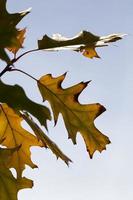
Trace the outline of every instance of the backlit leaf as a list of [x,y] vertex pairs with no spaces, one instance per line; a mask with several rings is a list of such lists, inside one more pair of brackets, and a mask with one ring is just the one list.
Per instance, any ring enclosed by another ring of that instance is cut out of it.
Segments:
[[[19,13],[15,13],[11,14],[7,12],[6,7],[7,0],[0,0],[0,50],[0,54],[3,49],[4,51],[4,48],[21,48],[22,46],[21,42],[19,38],[20,32],[16,27],[16,25],[20,22],[23,17],[29,13],[29,9],[25,11]],[[0,55],[0,58],[8,63],[10,62],[10,58],[9,60],[7,53],[5,51],[5,56],[4,54]]]
[[100,151],[100,152],[106,148],[106,144],[110,144],[109,138],[103,134],[96,128],[94,124],[94,120],[103,112],[105,111],[105,108],[101,105],[97,103],[95,104],[91,104],[83,105],[78,102],[78,97],[82,91],[87,85],[89,83],[84,83],[82,82],[69,88],[63,89],[61,85],[65,77],[65,74],[56,78],[53,78],[49,73],[49,75],[42,76],[38,82],[38,86],[42,95],[43,99],[44,100],[48,100],[51,105],[51,107],[53,111],[55,123],[57,121],[59,113],[63,114],[62,115],[68,132],[69,138],[71,138],[74,144],[76,144],[76,138],[77,132],[80,132],[86,144],[87,151],[88,151],[91,158],[92,158],[93,154],[96,150]]
[[100,58],[95,49],[96,48],[91,48],[89,47],[82,50],[83,55],[89,58],[94,58],[92,57]]
[[19,49],[23,47],[23,45],[22,47],[25,37],[25,35],[26,29],[21,29],[23,30],[19,30],[19,34],[17,36],[18,41],[19,39],[20,46],[18,47],[8,48],[9,52],[10,50],[15,56],[16,54],[19,50]]
[[79,34],[72,38],[68,38],[64,37],[59,34],[54,34],[52,38],[51,38],[46,35],[41,39],[43,40],[38,40],[38,48],[40,49],[52,51],[59,50],[72,50],[77,51],[83,53],[84,56],[91,58],[95,57],[99,58],[98,54],[96,53],[95,48],[98,47],[108,46],[108,43],[117,41],[118,40],[122,39],[125,34],[113,34],[105,36],[98,36],[91,33],[87,31],[83,31],[79,33]]
[[[8,168],[8,164],[10,161],[11,157],[15,151],[18,151],[20,149],[21,145],[19,146],[17,146],[13,148],[0,148],[0,169],[5,168],[5,167]],[[4,140],[6,139],[4,139],[0,141],[0,145]]]
[[8,149],[4,149],[0,148],[0,199],[3,200],[17,200],[17,195],[19,190],[21,189],[28,188],[32,188],[33,184],[34,183],[30,180],[24,177],[19,179],[14,178],[14,177],[11,172],[8,168],[7,166],[9,162],[12,158],[12,155],[19,149],[17,146],[16,148]]
[[17,175],[19,177],[21,177],[22,172],[25,168],[25,164],[29,165],[30,167],[35,168],[36,166],[31,160],[30,155],[31,155],[30,151],[30,147],[33,146],[42,146],[42,143],[38,142],[37,138],[33,135],[27,131],[21,126],[22,118],[18,115],[10,108],[5,104],[2,104],[0,107],[0,140],[4,139],[2,143],[2,145],[6,146],[8,148],[13,148],[17,147],[21,145],[20,149],[13,154],[9,163],[8,162],[8,167],[11,168],[13,168],[12,167],[16,169]]

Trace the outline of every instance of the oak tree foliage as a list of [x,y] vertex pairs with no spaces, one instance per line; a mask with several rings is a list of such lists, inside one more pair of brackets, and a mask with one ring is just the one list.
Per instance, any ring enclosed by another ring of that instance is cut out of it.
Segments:
[[[54,119],[55,126],[58,119],[59,114],[61,114],[68,133],[68,137],[72,140],[73,144],[76,144],[76,136],[78,131],[83,138],[90,158],[92,158],[95,151],[101,152],[106,149],[106,145],[110,143],[110,141],[108,137],[95,127],[94,120],[106,110],[104,106],[98,103],[89,104],[81,104],[78,99],[78,98],[81,93],[87,86],[90,82],[81,82],[68,88],[63,89],[62,84],[65,78],[66,73],[57,77],[54,77],[50,74],[45,74],[38,80],[30,74],[15,67],[15,63],[25,55],[33,52],[37,52],[41,50],[45,53],[45,51],[56,51],[68,49],[69,50],[78,52],[89,58],[100,58],[96,51],[96,47],[101,47],[108,46],[109,43],[114,42],[123,38],[124,34],[113,34],[105,36],[98,36],[86,31],[82,31],[77,35],[72,38],[68,38],[60,35],[61,34],[55,34],[51,37],[44,35],[42,39],[38,40],[38,46],[30,50],[20,54],[24,41],[26,29],[24,28],[19,29],[18,24],[30,11],[29,9],[25,11],[16,13],[8,13],[6,6],[7,0],[0,0],[0,58],[5,65],[0,73],[0,146],[1,144],[0,153],[0,199],[5,200],[17,200],[17,194],[20,189],[26,188],[30,188],[33,186],[33,182],[25,177],[23,177],[23,172],[26,164],[32,168],[38,167],[31,161],[31,156],[30,147],[35,146],[49,148],[56,157],[62,159],[68,166],[70,162],[72,162],[70,158],[66,155],[60,149],[55,142],[50,139],[47,134],[48,127],[47,124],[48,120],[52,120],[50,109],[42,103],[41,105],[29,99],[25,93],[25,90],[19,85],[7,85],[2,80],[2,76],[8,72],[12,72],[17,71],[26,75],[33,79],[34,79],[36,85],[42,96],[42,101],[47,100],[50,104]],[[22,127],[21,123],[23,120],[30,126],[34,133],[34,135]],[[15,168],[17,176],[16,179],[9,168]],[[36,123],[36,119],[38,120],[38,124]]]

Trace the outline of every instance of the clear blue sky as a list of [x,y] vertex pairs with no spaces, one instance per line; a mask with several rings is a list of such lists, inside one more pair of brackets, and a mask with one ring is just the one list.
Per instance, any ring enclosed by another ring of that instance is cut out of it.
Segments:
[[[114,33],[127,33],[128,35],[122,40],[108,47],[98,49],[98,52],[102,59],[96,59],[90,60],[75,52],[60,52],[48,53],[40,52],[37,54],[33,54],[22,59],[16,66],[38,78],[42,75],[49,73],[57,76],[67,71],[69,71],[63,85],[65,88],[81,81],[93,80],[80,97],[80,103],[102,103],[108,110],[95,121],[97,127],[104,133],[109,136],[112,142],[102,154],[96,152],[93,159],[90,160],[87,153],[82,139],[79,133],[77,138],[78,146],[73,146],[71,141],[67,139],[67,133],[64,127],[62,118],[60,116],[57,126],[53,129],[53,123],[49,123],[49,134],[73,161],[69,168],[60,160],[57,161],[54,155],[48,150],[36,148],[32,148],[32,158],[39,168],[34,170],[27,168],[23,174],[34,180],[34,188],[31,190],[22,190],[19,194],[19,200],[25,200],[29,199],[34,200],[90,200],[133,200],[133,157],[132,153],[133,135],[133,68],[133,1],[131,0],[74,0],[43,0],[45,1],[37,0],[8,0],[8,11],[13,12],[20,11],[32,6],[32,12],[20,23],[19,27],[27,27],[27,38],[24,45],[26,49],[36,48],[37,44],[37,39],[40,39],[46,33],[50,35],[54,33],[60,33],[65,36],[72,37],[80,31],[84,29],[92,32],[98,35],[104,35]],[[41,98],[34,82],[23,75],[19,76],[16,72],[3,77],[5,81],[12,84],[17,83],[21,84],[26,89],[27,95],[35,101],[41,102]]]

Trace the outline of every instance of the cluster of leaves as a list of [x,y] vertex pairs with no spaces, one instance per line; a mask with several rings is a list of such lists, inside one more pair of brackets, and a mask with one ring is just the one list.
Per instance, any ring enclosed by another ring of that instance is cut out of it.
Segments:
[[[96,150],[100,152],[106,148],[106,145],[110,143],[109,138],[100,132],[95,126],[94,121],[99,115],[105,111],[104,107],[98,103],[82,105],[78,100],[78,98],[81,93],[87,86],[89,82],[82,82],[71,87],[64,89],[62,87],[62,83],[65,78],[66,73],[58,77],[54,77],[50,74],[43,76],[38,80],[20,69],[15,68],[15,63],[23,56],[34,51],[44,50],[46,51],[68,49],[80,52],[85,56],[91,58],[95,57],[99,58],[99,57],[95,49],[97,47],[107,46],[109,42],[114,42],[122,38],[125,35],[119,34],[114,34],[102,37],[96,36],[89,32],[83,31],[73,38],[65,38],[58,34],[56,34],[51,38],[46,35],[40,40],[38,40],[38,46],[36,49],[30,50],[18,56],[18,52],[22,47],[25,35],[26,29],[19,29],[16,27],[23,17],[27,15],[30,11],[28,10],[18,13],[11,14],[7,12],[6,5],[7,0],[0,0],[0,59],[4,61],[6,65],[0,73],[0,142],[1,146],[0,151],[0,199],[5,200],[13,200],[17,199],[17,194],[20,189],[27,188],[31,188],[33,185],[32,181],[22,176],[26,164],[32,168],[38,167],[32,162],[31,158],[30,147],[33,146],[38,146],[48,148],[55,154],[57,158],[60,158],[68,165],[71,159],[62,152],[59,148],[44,132],[40,127],[41,125],[44,126],[47,132],[47,120],[51,120],[51,114],[49,108],[32,101],[27,97],[23,88],[18,85],[13,85],[13,86],[5,84],[1,79],[2,75],[8,72],[18,71],[25,74],[35,80],[35,81],[44,101],[46,100],[50,103],[53,113],[55,125],[61,112],[68,133],[68,137],[72,140],[73,144],[76,144],[76,136],[79,131],[83,138],[90,157],[91,158]],[[23,128],[20,124],[24,119],[34,132],[34,135]],[[16,179],[11,172],[9,168],[15,168],[17,175]],[[8,51],[12,52],[13,56],[13,60],[9,56]],[[34,118],[38,120],[40,126],[34,121]]]

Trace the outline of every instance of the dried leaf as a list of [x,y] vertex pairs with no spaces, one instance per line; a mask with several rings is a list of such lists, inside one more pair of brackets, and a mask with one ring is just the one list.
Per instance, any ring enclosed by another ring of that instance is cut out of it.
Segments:
[[32,129],[39,140],[41,140],[45,147],[47,147],[55,154],[57,158],[61,158],[68,166],[70,161],[71,162],[72,162],[71,159],[66,156],[54,142],[45,134],[39,126],[35,123],[31,117],[26,114],[23,114],[23,117],[25,120],[29,125]]
[[78,97],[83,90],[87,85],[89,83],[84,83],[82,82],[69,88],[63,89],[61,85],[65,77],[65,74],[56,78],[54,78],[49,74],[40,78],[38,82],[38,86],[42,95],[43,99],[49,101],[50,104],[53,111],[55,123],[57,121],[59,113],[63,114],[62,115],[68,132],[69,138],[71,138],[74,144],[76,144],[76,138],[77,132],[80,132],[86,144],[87,151],[88,151],[91,158],[92,158],[93,154],[96,150],[100,151],[100,152],[106,148],[106,144],[110,144],[109,138],[101,133],[94,125],[94,121],[101,113],[105,111],[105,108],[101,105],[97,103],[98,104],[91,104],[83,105],[78,102]]

